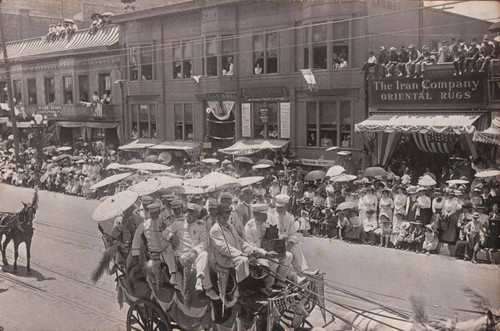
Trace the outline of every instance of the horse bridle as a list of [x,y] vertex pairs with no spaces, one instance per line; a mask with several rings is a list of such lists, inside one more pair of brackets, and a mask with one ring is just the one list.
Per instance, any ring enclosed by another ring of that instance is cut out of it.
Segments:
[[23,232],[24,231],[26,226],[31,227],[34,219],[35,207],[34,205],[29,204],[24,207],[19,214],[20,220],[20,228]]

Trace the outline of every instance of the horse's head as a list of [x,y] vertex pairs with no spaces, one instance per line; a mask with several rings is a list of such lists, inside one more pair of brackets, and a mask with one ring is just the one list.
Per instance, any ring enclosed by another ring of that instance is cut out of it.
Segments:
[[27,224],[31,225],[32,224],[35,217],[36,211],[37,210],[35,205],[22,202],[24,207],[23,208],[19,213],[20,221],[23,224]]

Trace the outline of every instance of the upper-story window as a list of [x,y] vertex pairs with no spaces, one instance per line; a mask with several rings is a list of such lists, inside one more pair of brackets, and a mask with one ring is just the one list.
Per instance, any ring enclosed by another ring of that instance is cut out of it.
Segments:
[[175,134],[175,140],[186,140],[190,141],[194,140],[193,121],[193,105],[189,103],[181,104],[183,103],[175,103],[174,106],[174,112]]
[[351,136],[352,122],[351,120],[352,108],[350,100],[341,100],[339,101],[323,101],[307,102],[307,145],[321,147],[339,146],[346,148],[351,147]]
[[234,62],[234,40],[232,35],[222,35],[221,44],[221,49],[222,57],[221,55],[222,65],[222,75],[226,76],[230,76],[234,75],[235,71]]
[[154,60],[154,50],[153,45],[147,45],[139,46],[135,45],[133,46],[129,46],[128,51],[128,58],[130,81],[147,80],[154,80],[154,72],[153,68]]
[[205,56],[204,61],[205,75],[210,76],[218,76],[217,54],[218,54],[217,49],[217,39],[214,35],[205,39]]
[[22,102],[22,87],[21,80],[14,80],[13,83],[13,96],[15,100],[15,104],[21,104]]
[[0,84],[0,102],[3,103],[7,103],[8,101],[7,87],[7,83],[5,81],[1,81]]
[[63,77],[63,92],[64,104],[72,104],[73,102],[73,77],[71,76],[67,76]]
[[278,33],[276,32],[267,33],[263,33],[257,34],[253,36],[254,64],[253,70],[256,75],[272,73],[278,73]]
[[339,20],[324,22],[315,22],[311,24],[304,25],[296,24],[295,40],[297,45],[298,57],[302,61],[297,61],[297,69],[306,69],[310,68],[319,69],[340,69],[349,67],[349,43],[350,33],[349,20]]
[[193,61],[192,63],[193,55],[193,41],[183,41],[181,42],[173,42],[173,60],[174,58],[173,67],[173,79],[191,78],[193,71]]
[[83,102],[89,102],[89,83],[88,76],[86,75],[80,75],[79,77],[78,75],[79,93],[79,100]]
[[37,100],[37,92],[36,79],[29,79],[27,80],[28,92],[28,104],[31,105],[35,105],[38,103]]
[[49,78],[45,78],[44,80],[45,96],[45,100],[47,105],[53,103],[55,103],[55,82],[53,77]]

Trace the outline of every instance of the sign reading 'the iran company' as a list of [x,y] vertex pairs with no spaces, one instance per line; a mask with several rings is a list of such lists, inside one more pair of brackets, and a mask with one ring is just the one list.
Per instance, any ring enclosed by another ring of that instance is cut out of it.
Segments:
[[484,76],[470,76],[465,76],[437,77],[414,79],[390,79],[374,80],[370,81],[370,105],[401,105],[422,104],[435,105],[454,104],[479,105],[485,102]]

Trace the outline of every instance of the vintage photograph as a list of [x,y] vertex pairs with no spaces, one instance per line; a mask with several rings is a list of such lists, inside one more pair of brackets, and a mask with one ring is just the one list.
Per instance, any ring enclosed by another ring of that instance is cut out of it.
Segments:
[[342,0],[0,0],[0,331],[392,331],[500,331],[500,1]]

